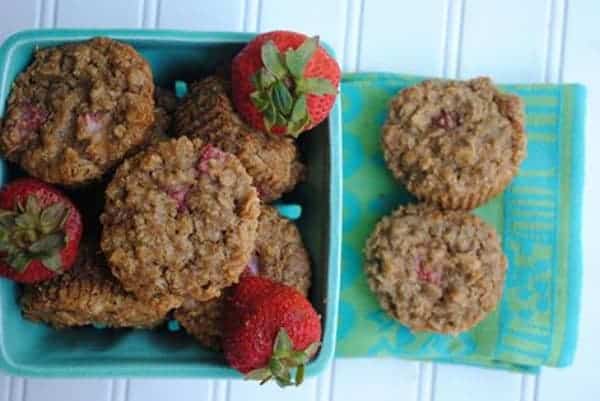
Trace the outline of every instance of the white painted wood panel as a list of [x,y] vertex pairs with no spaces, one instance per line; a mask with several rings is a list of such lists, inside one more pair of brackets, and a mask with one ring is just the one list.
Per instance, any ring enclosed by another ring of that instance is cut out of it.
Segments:
[[201,1],[195,0],[159,0],[158,28],[183,29],[187,29],[212,31],[239,31],[243,30],[245,13],[245,0],[237,0]]
[[129,401],[162,401],[177,397],[177,401],[201,401],[212,400],[214,382],[211,380],[185,379],[133,379],[129,381],[128,391],[126,395]]
[[277,386],[274,382],[270,382],[260,387],[256,382],[240,381],[238,380],[230,381],[229,401],[251,401],[274,400],[299,401],[314,400],[316,395],[316,379],[310,379],[298,387],[291,387],[283,389]]
[[[26,379],[21,400],[26,401],[56,400],[65,401],[110,401],[111,380],[88,380],[80,379],[76,380],[62,379]],[[12,401],[17,401],[14,397]]]
[[419,382],[419,363],[405,361],[397,359],[377,359],[357,358],[355,359],[341,359],[337,360],[332,385],[332,399],[342,401],[362,401],[366,399],[382,401],[415,400],[418,394]]
[[381,71],[400,72],[423,75],[438,76],[443,75],[443,62],[445,45],[446,25],[446,19],[448,10],[447,1],[439,0],[423,0],[419,1],[407,0],[392,1],[380,0],[365,0],[362,6],[363,10],[360,23],[360,34],[356,69],[366,71]]
[[10,393],[10,380],[11,380],[9,376],[0,375],[0,400],[5,401],[9,401]]
[[142,25],[143,11],[143,2],[140,0],[127,0],[129,1],[118,0],[84,1],[82,0],[56,0],[56,17],[55,15],[56,26],[68,28],[72,27],[115,28],[138,27]]
[[39,12],[41,5],[40,0],[22,0],[20,7],[14,7],[14,0],[0,0],[0,42],[1,42],[12,33],[22,29],[33,28],[39,25]]
[[432,400],[439,401],[477,400],[494,401],[519,400],[521,389],[522,374],[508,373],[503,371],[487,370],[470,367],[439,364],[437,367],[437,373],[435,377],[434,387]]
[[558,77],[567,82],[580,82],[586,84],[588,89],[588,102],[586,148],[586,182],[584,196],[583,242],[584,266],[583,294],[581,308],[579,344],[574,366],[563,369],[543,369],[538,386],[538,400],[545,401],[580,400],[600,400],[600,343],[599,339],[600,325],[598,310],[600,303],[600,247],[598,247],[598,228],[600,224],[600,214],[596,206],[600,203],[600,188],[597,184],[600,174],[600,160],[597,155],[600,151],[600,139],[597,134],[600,130],[600,117],[597,112],[600,107],[600,15],[600,3],[595,0],[570,0],[568,4],[563,64],[559,68]]
[[346,0],[304,0],[298,1],[262,0],[259,10],[258,23],[258,30],[262,32],[279,29],[294,30],[311,35],[318,35],[335,49],[337,57],[342,61],[344,53],[344,39],[346,31],[347,5]]
[[544,78],[548,32],[548,10],[551,0],[515,0],[487,1],[465,0],[464,15],[462,34],[462,47],[460,51],[459,75],[464,78],[491,74],[498,82],[537,82]]

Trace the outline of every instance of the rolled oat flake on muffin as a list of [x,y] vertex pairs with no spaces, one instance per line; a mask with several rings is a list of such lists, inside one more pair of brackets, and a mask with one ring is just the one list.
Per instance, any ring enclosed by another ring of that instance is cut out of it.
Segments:
[[100,219],[103,226],[101,245],[113,273],[128,291],[143,299],[151,299],[157,296],[169,295],[175,299],[178,307],[187,298],[204,301],[220,296],[222,289],[236,282],[249,260],[255,244],[258,216],[260,212],[258,196],[251,179],[237,158],[197,139],[193,140],[183,137],[161,142],[124,161],[107,187],[105,210]]
[[365,251],[365,269],[368,283],[385,312],[413,330],[455,334],[469,329],[482,320],[495,308],[501,298],[507,265],[507,261],[495,231],[478,217],[463,211],[442,211],[430,206],[422,204],[403,206],[381,220],[367,241]]
[[467,81],[445,81],[437,80],[425,81],[398,93],[391,102],[388,117],[382,132],[382,145],[386,163],[396,178],[405,184],[408,190],[421,199],[447,209],[473,209],[503,191],[517,173],[520,165],[526,154],[526,136],[524,132],[524,113],[522,100],[514,95],[500,92],[488,78],[478,78]]
[[[258,223],[258,229],[255,248],[247,268],[252,274],[256,274],[295,288],[306,297],[311,283],[311,267],[308,252],[304,246],[299,230],[294,223],[280,216],[276,209],[263,203]],[[203,302],[188,300],[179,308],[175,310],[174,315],[188,333],[195,337],[204,347],[219,349],[221,345],[222,327],[221,327],[224,304],[224,296],[209,301]]]
[[78,186],[96,180],[121,161],[130,150],[143,143],[150,134],[149,128],[154,120],[153,80],[149,64],[129,45],[106,38],[96,38],[88,41],[37,50],[34,55],[34,61],[15,81],[9,98],[5,122],[0,137],[0,151],[10,160],[19,164],[31,175],[51,183]]

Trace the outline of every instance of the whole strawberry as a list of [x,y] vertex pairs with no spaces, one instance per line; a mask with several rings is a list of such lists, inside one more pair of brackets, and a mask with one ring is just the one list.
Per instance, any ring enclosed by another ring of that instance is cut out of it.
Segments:
[[[320,318],[308,300],[295,289],[257,276],[246,275],[228,292],[223,325],[223,339],[222,344],[226,359],[231,366],[245,374],[247,379],[260,380],[262,384],[272,378],[281,386],[302,384],[304,374],[304,366],[318,350],[321,337],[321,325]],[[296,372],[292,381],[291,370],[295,368]]]
[[19,282],[32,283],[48,279],[69,269],[75,261],[82,233],[82,221],[80,213],[69,199],[56,189],[36,179],[24,178],[12,182],[0,190],[0,275]]
[[232,97],[238,113],[254,128],[268,132],[295,136],[315,126],[326,118],[334,104],[338,86],[340,81],[340,68],[336,61],[318,44],[318,37],[311,38],[299,33],[287,31],[274,31],[259,35],[237,54],[232,63]]

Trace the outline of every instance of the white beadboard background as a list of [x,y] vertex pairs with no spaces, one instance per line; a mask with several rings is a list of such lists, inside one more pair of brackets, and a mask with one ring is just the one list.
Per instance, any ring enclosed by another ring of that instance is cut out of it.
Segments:
[[464,367],[411,362],[392,359],[337,359],[328,372],[296,389],[281,390],[274,386],[263,386],[237,381],[139,379],[65,380],[26,379],[0,375],[0,401],[146,401],[172,399],[183,401],[299,400],[304,401],[402,400],[431,401],[485,400],[490,401],[595,401],[600,400],[600,316],[597,309],[600,299],[600,247],[596,244],[598,233],[593,231],[599,224],[600,185],[593,187],[593,181],[600,173],[600,158],[591,156],[600,150],[600,118],[597,112],[600,108],[600,0],[586,0],[92,0],[0,0],[0,42],[13,31],[36,27],[96,27],[169,28],[203,30],[260,31],[287,28],[320,35],[334,47],[345,71],[381,70],[430,75],[465,78],[480,74],[491,75],[501,82],[581,82],[588,85],[589,97],[584,228],[585,273],[579,348],[574,366],[564,369],[543,369],[541,376],[534,376]]

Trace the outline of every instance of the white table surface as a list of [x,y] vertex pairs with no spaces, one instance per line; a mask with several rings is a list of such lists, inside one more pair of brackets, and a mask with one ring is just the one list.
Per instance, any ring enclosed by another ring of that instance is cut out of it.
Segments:
[[584,282],[579,346],[574,365],[564,369],[544,369],[538,377],[534,376],[464,367],[412,362],[393,359],[337,359],[329,371],[296,389],[281,390],[275,386],[264,386],[238,381],[184,380],[58,380],[26,379],[0,375],[0,401],[78,401],[227,400],[319,400],[425,400],[448,401],[467,400],[506,401],[555,400],[600,401],[600,248],[594,227],[599,225],[600,185],[593,187],[593,181],[600,173],[600,143],[600,0],[194,0],[0,0],[0,42],[13,31],[36,27],[92,27],[171,28],[203,30],[258,31],[286,28],[320,35],[335,47],[345,71],[376,70],[465,78],[481,74],[490,75],[500,82],[580,82],[588,85],[589,99],[587,134],[585,205],[583,218]]

